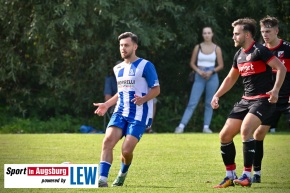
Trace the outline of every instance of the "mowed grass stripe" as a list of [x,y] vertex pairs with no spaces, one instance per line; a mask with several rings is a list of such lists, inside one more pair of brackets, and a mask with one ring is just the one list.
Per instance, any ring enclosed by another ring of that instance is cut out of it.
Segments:
[[[220,181],[225,177],[225,171],[220,153],[220,147],[218,134],[189,133],[187,134],[145,134],[135,150],[134,155],[134,159],[125,183],[123,187],[102,189],[4,189],[4,174],[0,176],[1,183],[0,192],[113,192],[196,192],[253,192],[257,193],[278,192],[285,193],[290,192],[290,133],[282,133],[268,134],[264,142],[265,148],[265,153],[263,163],[262,180],[262,184],[253,184],[251,188],[233,187],[222,190],[216,190],[211,187],[221,182]],[[3,173],[4,164],[56,164],[68,161],[77,164],[92,164],[99,163],[103,134],[2,134],[0,137],[0,164],[1,162],[0,172]],[[120,162],[119,158],[122,139],[114,149],[114,158],[109,177],[109,186],[112,182],[120,169]],[[239,134],[235,139],[236,151],[237,174],[240,175],[243,169],[242,148],[241,138]]]

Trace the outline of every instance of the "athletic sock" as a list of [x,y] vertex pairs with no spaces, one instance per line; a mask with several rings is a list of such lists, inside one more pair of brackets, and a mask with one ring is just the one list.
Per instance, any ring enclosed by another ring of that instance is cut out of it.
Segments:
[[233,180],[234,179],[236,178],[236,173],[235,169],[232,169],[237,167],[236,166],[234,163],[234,166],[231,170],[228,170],[229,167],[227,167],[226,174],[226,176]]
[[235,164],[236,149],[235,148],[234,142],[233,141],[231,142],[226,144],[222,143],[221,144],[221,148],[220,146],[222,158],[225,166],[227,166]]
[[129,168],[131,164],[127,165],[125,165],[122,161],[121,166],[121,168],[119,174],[120,175],[121,174],[122,175],[127,173]]
[[101,180],[106,182],[108,177],[108,175],[111,165],[110,163],[103,161],[101,161],[100,164],[100,178]]
[[254,174],[257,175],[261,176],[261,171],[254,171]]
[[226,168],[226,176],[232,179],[235,179],[236,173],[235,171],[236,167],[235,160],[236,152],[234,143],[233,141],[229,143],[221,143],[221,148],[220,146],[222,158],[225,166]]
[[99,179],[100,180],[104,182],[107,182],[108,177],[100,176]]
[[253,164],[253,170],[255,171],[259,171],[261,170],[261,166],[264,152],[263,147],[263,140],[261,141],[255,140],[255,152]]
[[247,141],[243,142],[243,149],[244,165],[244,171],[246,172],[250,172],[252,171],[252,167],[255,151],[255,142],[253,138],[252,138]]
[[251,178],[251,172],[247,171],[243,171],[243,174],[246,174],[248,178]]

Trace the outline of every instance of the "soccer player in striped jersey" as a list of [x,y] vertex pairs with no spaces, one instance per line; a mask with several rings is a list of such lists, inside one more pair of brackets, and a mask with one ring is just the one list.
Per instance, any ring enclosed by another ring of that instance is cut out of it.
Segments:
[[[246,186],[250,187],[252,183],[251,178],[252,165],[255,151],[255,142],[253,138],[254,131],[261,125],[262,121],[269,117],[274,109],[278,98],[278,93],[283,82],[286,72],[285,66],[264,46],[254,41],[256,29],[256,21],[249,18],[237,19],[232,24],[233,28],[233,39],[236,47],[241,47],[234,56],[233,65],[230,71],[213,98],[211,104],[213,109],[219,108],[219,98],[231,89],[241,75],[244,87],[244,93],[241,100],[235,104],[227,119],[225,124],[219,134],[221,145],[221,154],[226,170],[226,176],[222,182],[213,188],[224,188],[236,185]],[[235,161],[236,151],[233,139],[240,131],[243,145],[244,168],[241,177],[237,179],[236,171],[236,165]],[[274,86],[271,77],[272,71],[271,67],[277,69],[277,77]]]
[[119,140],[123,137],[125,137],[121,150],[121,168],[112,186],[121,186],[123,185],[133,158],[133,152],[137,144],[140,140],[147,127],[152,123],[153,107],[153,99],[159,95],[160,89],[157,73],[153,64],[149,61],[136,56],[136,51],[138,47],[138,37],[134,34],[130,32],[126,32],[118,36],[120,53],[124,61],[113,68],[117,80],[118,92],[113,97],[104,103],[94,103],[94,106],[99,106],[94,113],[103,116],[110,107],[116,104],[114,112],[108,124],[103,142],[100,163],[100,170],[99,187],[108,187],[107,179],[113,159],[113,149]]
[[[261,183],[261,168],[264,151],[263,148],[263,141],[266,135],[270,128],[270,126],[276,128],[281,114],[284,114],[287,119],[290,125],[290,105],[289,101],[290,93],[290,43],[282,39],[278,38],[279,26],[279,22],[277,18],[268,16],[260,20],[260,28],[261,34],[265,42],[265,46],[284,64],[287,70],[286,76],[279,93],[279,97],[276,106],[275,110],[270,118],[262,122],[262,125],[255,131],[254,136],[256,142],[256,146],[253,167],[254,172],[253,179],[253,183]],[[276,80],[276,69],[272,69],[273,80]]]

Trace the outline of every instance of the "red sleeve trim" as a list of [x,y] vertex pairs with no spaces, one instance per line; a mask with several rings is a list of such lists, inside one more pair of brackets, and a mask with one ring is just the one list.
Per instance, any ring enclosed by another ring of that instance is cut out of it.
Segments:
[[266,63],[268,64],[271,60],[272,60],[277,56],[272,56]]

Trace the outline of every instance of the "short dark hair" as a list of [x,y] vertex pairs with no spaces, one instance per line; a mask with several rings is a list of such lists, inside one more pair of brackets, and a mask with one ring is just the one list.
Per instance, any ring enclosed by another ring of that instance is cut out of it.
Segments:
[[267,16],[260,20],[260,26],[264,26],[268,28],[277,27],[279,26],[279,20],[277,18],[269,16],[268,14]]
[[255,20],[251,18],[241,18],[243,19],[239,19],[235,21],[232,23],[232,27],[234,27],[238,25],[242,25],[243,26],[243,30],[245,31],[249,31],[252,35],[254,37],[256,33],[256,24],[257,24]]
[[122,38],[123,39],[130,37],[134,43],[138,44],[138,39],[137,35],[131,32],[125,32],[121,34],[120,34],[118,38],[119,42]]

